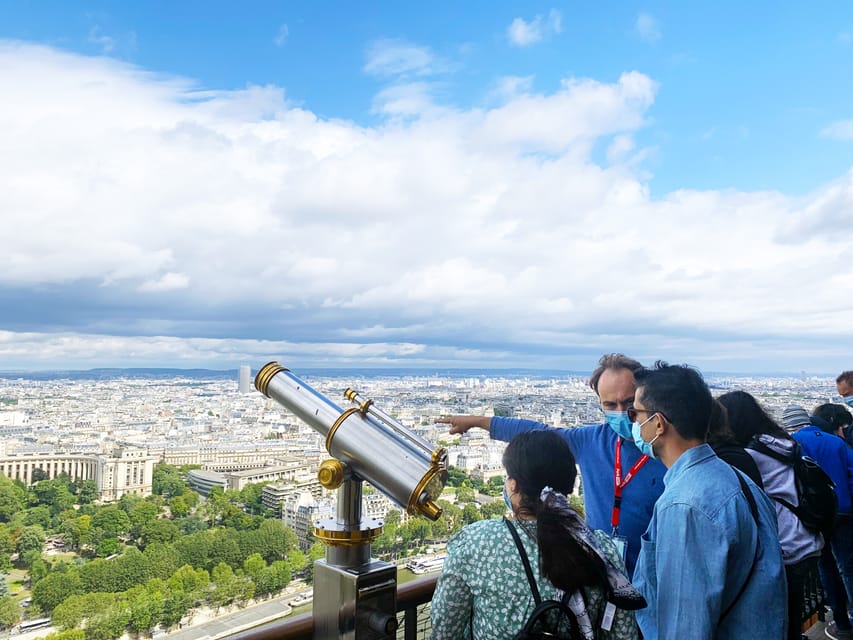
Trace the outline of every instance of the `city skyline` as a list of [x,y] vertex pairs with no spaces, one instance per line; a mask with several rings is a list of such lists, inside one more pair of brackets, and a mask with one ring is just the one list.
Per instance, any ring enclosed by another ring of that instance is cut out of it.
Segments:
[[230,370],[276,360],[294,369],[438,369],[591,371],[600,354],[619,350],[649,365],[657,359],[694,365],[704,372],[834,375],[853,366],[843,346],[853,343],[853,160],[853,82],[853,6],[722,2],[706,7],[627,3],[605,9],[555,2],[480,7],[442,3],[421,9],[384,2],[370,5],[258,2],[251,11],[223,2],[121,4],[48,0],[0,6],[0,135],[5,143],[0,219],[7,233],[0,261],[0,370],[43,371],[141,367]]

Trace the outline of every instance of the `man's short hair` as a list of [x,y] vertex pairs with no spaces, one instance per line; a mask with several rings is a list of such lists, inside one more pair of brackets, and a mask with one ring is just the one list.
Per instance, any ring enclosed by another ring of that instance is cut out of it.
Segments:
[[626,369],[634,373],[643,368],[641,363],[620,353],[610,353],[602,356],[599,361],[598,366],[591,375],[589,383],[591,388],[598,394],[598,385],[601,375],[607,370],[615,370]]
[[642,399],[645,409],[651,412],[661,412],[683,438],[706,441],[709,428],[724,415],[716,406],[708,386],[699,371],[687,365],[670,365],[665,362],[657,361],[653,368],[645,368],[634,373],[638,390],[642,388]]
[[836,384],[843,382],[846,382],[848,386],[853,387],[853,370],[849,370],[841,373],[836,379]]
[[848,409],[842,405],[830,403],[826,403],[818,406],[813,410],[812,415],[820,418],[827,422],[831,427],[831,433],[840,428],[844,428],[853,423],[853,417]]

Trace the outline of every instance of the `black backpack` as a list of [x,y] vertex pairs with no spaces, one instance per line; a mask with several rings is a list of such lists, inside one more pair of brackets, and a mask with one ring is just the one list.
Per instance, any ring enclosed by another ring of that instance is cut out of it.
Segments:
[[793,512],[805,527],[828,536],[833,532],[838,508],[838,499],[834,489],[835,485],[831,479],[815,460],[803,454],[799,444],[795,442],[793,451],[788,456],[778,453],[759,440],[757,436],[751,440],[748,447],[793,467],[795,483],[799,506],[794,506],[789,502],[780,498],[772,498]]
[[504,517],[504,521],[512,535],[521,557],[536,606],[523,627],[513,640],[526,640],[555,639],[580,640],[582,637],[577,619],[567,604],[568,594],[564,595],[563,600],[559,601],[551,599],[542,600],[531,569],[530,563],[519,536],[515,528],[509,520]]

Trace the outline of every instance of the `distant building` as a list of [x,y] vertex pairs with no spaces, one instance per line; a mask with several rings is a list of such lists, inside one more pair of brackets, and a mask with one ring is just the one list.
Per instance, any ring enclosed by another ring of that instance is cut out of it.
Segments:
[[239,368],[239,376],[238,389],[240,393],[250,393],[252,390],[251,370],[249,365],[241,365]]
[[305,492],[293,500],[283,504],[282,513],[282,522],[295,531],[301,550],[307,550],[312,543],[314,521],[334,517],[336,510],[335,497],[319,500],[315,500],[309,492]]
[[190,488],[197,492],[201,495],[207,497],[215,487],[226,488],[227,482],[223,473],[198,469],[189,470],[187,477],[187,482]]
[[97,486],[99,499],[106,502],[117,500],[126,494],[145,496],[152,494],[153,470],[157,458],[149,455],[144,449],[129,447],[118,447],[109,455],[99,454],[87,455],[76,453],[53,452],[33,453],[16,453],[0,457],[0,472],[8,478],[21,481],[29,486],[42,479],[53,479],[64,473],[74,481],[94,480]]

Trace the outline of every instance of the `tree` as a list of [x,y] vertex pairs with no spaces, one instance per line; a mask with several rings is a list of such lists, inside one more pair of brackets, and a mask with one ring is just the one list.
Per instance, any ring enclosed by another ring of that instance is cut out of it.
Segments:
[[27,497],[26,492],[7,477],[0,475],[0,521],[5,522],[9,522],[15,514],[23,510]]
[[308,561],[306,574],[306,580],[309,584],[313,582],[314,564],[315,561],[324,557],[325,555],[325,547],[321,542],[317,541],[309,548],[308,555]]
[[152,488],[153,493],[168,498],[182,495],[187,487],[185,480],[184,481],[185,474],[175,467],[164,463],[159,463],[153,471]]
[[507,510],[505,503],[501,500],[495,500],[495,501],[484,503],[479,510],[483,518],[491,518],[503,516]]
[[65,629],[48,634],[44,640],[85,640],[85,632],[81,629]]
[[186,502],[186,501],[182,495],[172,497],[169,501],[169,508],[173,517],[178,518],[185,518],[189,513],[189,507]]
[[98,509],[92,519],[92,525],[95,529],[99,529],[105,537],[117,537],[128,533],[131,527],[131,521],[126,512],[113,505],[109,505]]
[[51,511],[49,507],[45,505],[39,505],[25,510],[23,521],[25,525],[30,526],[36,525],[40,526],[44,529],[49,529],[51,525]]
[[79,504],[92,504],[98,497],[98,488],[96,482],[93,480],[83,480],[78,487],[78,495],[77,499]]
[[142,528],[155,522],[157,517],[160,512],[159,508],[151,502],[147,501],[140,501],[131,507],[128,514],[131,524],[131,532],[134,537],[140,537],[140,533]]
[[10,628],[19,622],[21,618],[22,610],[20,606],[13,596],[9,595],[0,596],[0,626],[6,628]]
[[163,614],[165,600],[162,591],[150,589],[145,586],[139,586],[127,591],[125,595],[129,614],[129,629],[136,633],[148,633],[156,626]]
[[179,537],[180,532],[177,526],[169,520],[154,520],[141,526],[139,532],[140,543],[143,548],[153,543],[170,543]]
[[35,525],[25,527],[18,538],[16,546],[19,556],[23,557],[28,551],[37,551],[40,555],[44,548],[46,537],[44,531],[41,526]]
[[70,596],[76,594],[81,594],[83,590],[79,575],[75,569],[62,573],[50,573],[34,585],[32,591],[32,601],[42,612],[49,613],[60,603]]
[[101,613],[89,619],[85,631],[86,640],[114,640],[123,635],[130,620],[130,612],[123,607],[114,605]]
[[98,558],[106,558],[119,552],[122,546],[119,540],[115,537],[109,537],[103,539],[96,545],[95,554]]
[[462,486],[457,489],[456,494],[457,504],[475,503],[476,499],[475,494],[473,489],[469,487]]
[[477,508],[475,504],[469,503],[464,506],[462,512],[462,517],[463,523],[467,525],[471,523],[476,522],[482,519],[480,511]]

